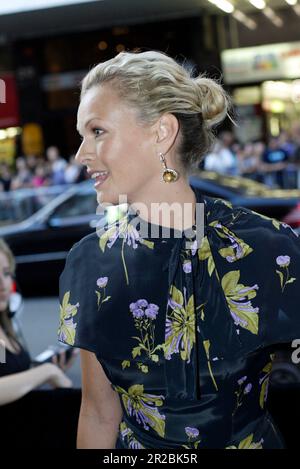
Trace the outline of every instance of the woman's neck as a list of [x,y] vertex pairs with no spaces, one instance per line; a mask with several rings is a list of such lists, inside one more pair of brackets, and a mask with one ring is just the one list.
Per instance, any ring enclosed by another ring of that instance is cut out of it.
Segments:
[[161,182],[156,185],[151,187],[151,193],[145,189],[139,198],[139,202],[132,202],[130,205],[134,211],[138,210],[140,218],[150,223],[176,229],[182,231],[192,227],[195,223],[196,197],[194,192],[186,180],[170,183]]

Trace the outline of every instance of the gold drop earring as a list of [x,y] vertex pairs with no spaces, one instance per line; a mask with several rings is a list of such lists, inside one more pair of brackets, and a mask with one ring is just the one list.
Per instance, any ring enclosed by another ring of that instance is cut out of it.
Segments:
[[163,153],[161,151],[159,154],[160,160],[163,164],[164,168],[162,176],[162,181],[166,182],[168,183],[177,181],[179,177],[179,173],[175,170],[167,167],[165,158]]

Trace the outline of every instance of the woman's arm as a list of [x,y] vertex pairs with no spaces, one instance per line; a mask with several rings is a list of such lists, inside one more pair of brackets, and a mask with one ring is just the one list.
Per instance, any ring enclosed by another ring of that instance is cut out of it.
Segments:
[[23,397],[25,395],[32,390],[46,383],[50,384],[54,387],[69,387],[73,384],[66,375],[55,365],[50,363],[44,364],[19,373],[15,373],[11,375],[0,377],[0,405],[5,405]]
[[102,448],[111,449],[115,448],[116,441],[119,427],[122,417],[122,410],[118,394],[112,389],[110,381],[107,378],[101,365],[94,354],[85,350],[81,350],[82,386],[82,399],[79,420],[77,438],[77,449],[98,449]]

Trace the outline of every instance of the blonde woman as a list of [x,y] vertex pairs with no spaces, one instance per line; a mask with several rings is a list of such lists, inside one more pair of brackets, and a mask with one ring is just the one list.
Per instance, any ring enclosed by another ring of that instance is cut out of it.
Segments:
[[272,364],[274,344],[300,337],[300,244],[296,234],[288,226],[241,207],[232,207],[228,201],[204,196],[189,181],[189,176],[211,147],[213,126],[221,122],[228,112],[229,100],[220,83],[202,76],[194,77],[173,59],[164,53],[150,51],[141,53],[123,52],[91,69],[82,82],[77,127],[83,139],[75,159],[85,166],[93,179],[100,207],[123,205],[125,196],[130,209],[122,216],[113,221],[111,208],[107,207],[104,225],[72,247],[60,280],[61,315],[59,329],[59,340],[82,349],[82,399],[77,438],[77,448],[233,448],[282,448],[284,443],[266,408],[267,386]]

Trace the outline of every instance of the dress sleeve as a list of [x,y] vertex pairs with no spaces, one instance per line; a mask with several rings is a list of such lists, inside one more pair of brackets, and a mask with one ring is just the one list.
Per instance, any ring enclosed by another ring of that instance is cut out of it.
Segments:
[[79,242],[73,245],[67,256],[65,267],[59,279],[59,288],[60,318],[58,332],[58,340],[63,343],[97,353],[98,349],[97,338],[98,320],[97,311],[97,280],[101,280],[99,273],[99,249],[96,242],[93,238],[86,237]]
[[290,226],[280,222],[279,228],[273,237],[271,245],[269,247],[272,254],[270,274],[273,279],[274,288],[271,292],[270,303],[274,306],[270,309],[268,320],[266,326],[266,344],[286,343],[300,337],[300,239]]

